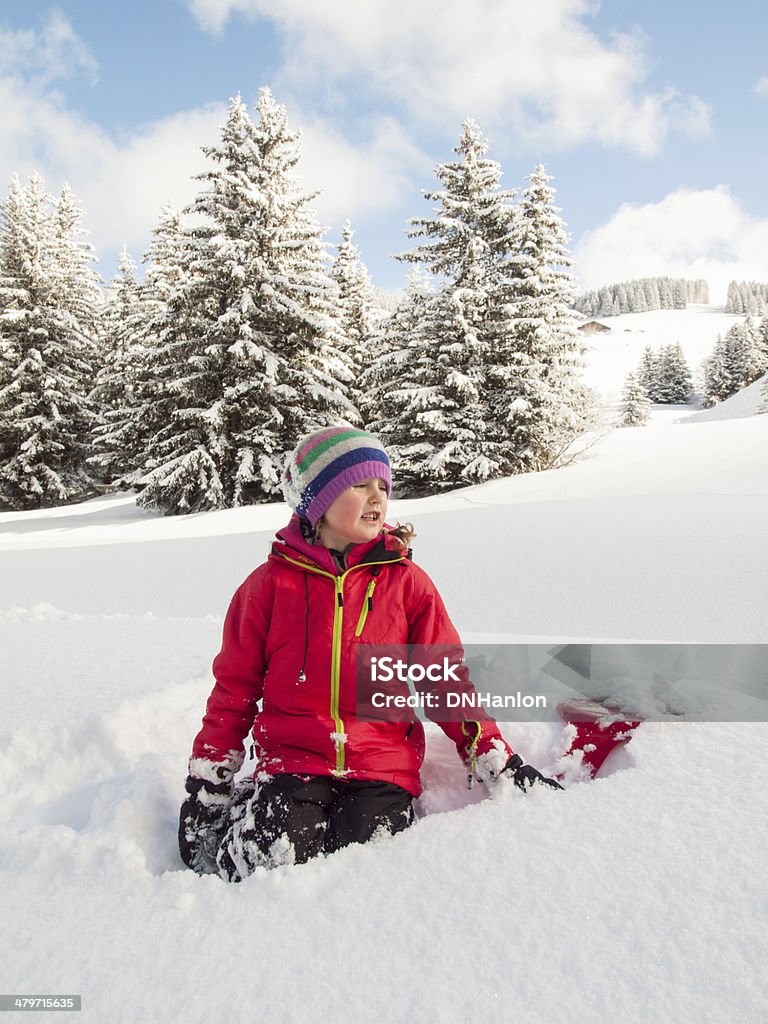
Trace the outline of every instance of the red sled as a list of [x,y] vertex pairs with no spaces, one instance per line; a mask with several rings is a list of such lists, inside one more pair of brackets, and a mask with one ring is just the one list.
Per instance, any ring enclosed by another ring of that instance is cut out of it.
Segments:
[[611,753],[629,741],[633,732],[641,723],[642,719],[634,719],[630,720],[623,718],[598,701],[584,698],[575,698],[558,704],[556,709],[562,720],[574,726],[576,734],[566,756],[582,752],[581,763],[588,778],[593,778]]

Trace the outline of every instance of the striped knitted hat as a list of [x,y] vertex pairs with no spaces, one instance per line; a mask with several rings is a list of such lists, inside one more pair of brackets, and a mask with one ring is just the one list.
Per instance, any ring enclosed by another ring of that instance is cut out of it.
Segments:
[[282,489],[286,502],[301,517],[308,520],[314,527],[336,498],[350,486],[372,478],[384,479],[388,495],[391,489],[391,475],[389,459],[381,443],[374,435],[358,429],[340,426],[322,429],[303,438],[292,453],[287,457],[282,482]]

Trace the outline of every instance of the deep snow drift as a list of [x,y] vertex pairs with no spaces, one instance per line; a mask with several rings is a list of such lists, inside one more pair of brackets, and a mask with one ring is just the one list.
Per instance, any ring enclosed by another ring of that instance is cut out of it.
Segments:
[[[163,520],[135,509],[131,496],[115,496],[44,513],[0,514],[0,807],[4,993],[83,993],[83,1018],[95,1021],[457,1021],[471,1017],[553,1024],[583,1020],[761,1022],[768,1018],[765,960],[768,914],[762,847],[768,815],[768,724],[647,722],[597,781],[572,785],[566,792],[466,789],[464,770],[447,740],[432,726],[419,823],[406,834],[299,867],[258,873],[238,887],[191,874],[177,859],[175,833],[187,757],[212,682],[210,671],[227,602],[238,582],[266,556],[271,534],[287,517],[282,505]],[[393,503],[389,519],[411,519],[416,527],[415,556],[435,579],[465,640],[596,640],[768,642],[768,417],[745,413],[738,395],[710,418],[687,408],[657,410],[652,425],[608,432],[567,469],[503,480],[436,498]],[[513,722],[502,729],[521,755],[542,768],[553,765],[568,742],[565,725]]]

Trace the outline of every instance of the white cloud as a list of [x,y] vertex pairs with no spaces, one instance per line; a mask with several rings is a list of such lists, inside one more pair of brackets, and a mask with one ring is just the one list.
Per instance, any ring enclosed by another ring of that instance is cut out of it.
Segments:
[[0,26],[0,76],[15,75],[20,73],[40,83],[48,83],[59,78],[84,73],[94,82],[98,76],[99,65],[87,46],[77,35],[61,12],[53,10],[45,18],[40,32],[29,30],[12,30]]
[[48,189],[55,192],[67,180],[87,211],[85,224],[98,251],[105,260],[125,244],[138,257],[148,243],[162,205],[170,200],[180,206],[192,199],[196,185],[189,178],[205,164],[199,146],[214,139],[226,113],[222,106],[214,105],[174,115],[140,129],[118,144],[98,126],[73,112],[53,93],[30,92],[21,81],[6,78],[0,81],[0,108],[8,113],[0,122],[0,178],[6,181],[16,172],[23,178],[37,170],[44,176]]
[[540,0],[521,11],[511,0],[476,0],[470,7],[465,0],[336,0],[330,5],[312,0],[214,0],[186,0],[204,30],[219,32],[233,12],[272,20],[284,36],[284,78],[313,85],[344,80],[396,100],[402,108],[425,123],[443,122],[454,126],[470,114],[490,129],[513,131],[527,144],[566,148],[589,140],[624,146],[647,156],[658,151],[670,130],[698,137],[709,132],[709,111],[700,98],[678,94],[673,88],[656,93],[643,87],[649,73],[644,40],[637,35],[615,34],[606,42],[589,29],[587,18],[597,10],[593,0]]
[[756,82],[754,86],[754,92],[760,96],[768,97],[768,75],[762,75]]
[[690,278],[704,278],[709,282],[711,302],[724,302],[728,283],[732,279],[768,281],[768,219],[750,218],[725,186],[721,185],[708,190],[677,189],[658,203],[641,205],[623,204],[610,221],[580,239],[574,251],[577,272],[585,289],[639,277],[665,275]]
[[[68,23],[58,15],[48,20],[41,33],[0,33],[0,148],[0,187],[16,172],[24,179],[35,170],[43,175],[50,191],[57,191],[66,179],[87,211],[85,222],[97,251],[111,273],[111,260],[125,243],[136,258],[146,249],[162,206],[169,201],[180,207],[189,203],[202,186],[192,178],[207,165],[200,146],[216,142],[227,112],[224,104],[211,104],[178,113],[135,129],[118,140],[68,107],[50,81],[57,67],[59,76],[95,67]],[[356,221],[372,211],[389,209],[400,202],[404,189],[413,189],[412,175],[428,161],[393,119],[385,117],[372,121],[365,139],[352,143],[328,122],[308,113],[295,115],[289,103],[290,124],[303,127],[303,158],[299,168],[307,191],[323,190],[313,203],[323,221],[338,226],[348,217]]]
[[355,221],[360,215],[398,207],[407,191],[416,192],[415,179],[431,161],[406,135],[400,125],[393,119],[384,117],[374,122],[368,140],[352,143],[327,121],[301,112],[297,105],[290,103],[288,107],[290,124],[302,126],[302,159],[300,171],[306,191],[322,190],[313,204],[323,222],[338,225],[348,218]]

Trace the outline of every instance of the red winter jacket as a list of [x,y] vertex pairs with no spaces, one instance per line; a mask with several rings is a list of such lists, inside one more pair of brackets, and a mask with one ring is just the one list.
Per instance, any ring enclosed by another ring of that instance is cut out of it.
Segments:
[[[406,556],[390,535],[349,549],[346,571],[339,572],[328,549],[309,544],[304,538],[296,515],[278,535],[269,559],[246,579],[232,599],[224,624],[222,649],[212,665],[216,683],[209,699],[201,730],[194,741],[192,757],[215,761],[238,760],[244,738],[251,728],[257,756],[256,772],[305,774],[385,781],[397,784],[418,797],[425,741],[422,723],[367,721],[356,718],[355,656],[358,643],[425,644],[460,645],[459,637],[429,576]],[[493,719],[478,710],[479,728],[466,735],[461,722],[439,723],[467,761],[471,742],[480,731],[473,755],[479,755],[496,746],[508,751]]]

